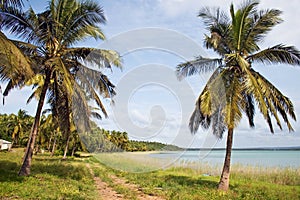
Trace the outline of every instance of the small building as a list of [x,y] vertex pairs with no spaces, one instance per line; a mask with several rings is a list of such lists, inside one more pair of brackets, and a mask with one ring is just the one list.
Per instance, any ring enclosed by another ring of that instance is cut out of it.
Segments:
[[10,149],[11,145],[12,145],[11,142],[1,139],[0,140],[0,150],[3,150]]

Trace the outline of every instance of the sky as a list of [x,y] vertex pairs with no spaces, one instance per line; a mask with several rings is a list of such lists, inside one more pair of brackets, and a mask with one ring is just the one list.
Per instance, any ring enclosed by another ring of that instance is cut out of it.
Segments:
[[[106,36],[106,41],[85,40],[77,45],[117,50],[123,58],[123,70],[115,69],[105,72],[116,86],[117,95],[113,98],[115,102],[113,106],[110,100],[104,99],[109,115],[108,119],[97,121],[98,125],[106,129],[126,131],[131,139],[139,140],[156,141],[177,145],[183,147],[225,147],[226,133],[222,140],[218,140],[211,134],[211,130],[199,130],[194,136],[188,131],[188,120],[194,108],[195,100],[203,88],[211,73],[207,73],[190,77],[180,81],[176,78],[175,71],[177,65],[181,63],[192,59],[200,55],[204,57],[218,57],[213,52],[203,47],[204,34],[208,34],[197,14],[202,7],[220,7],[227,12],[232,1],[236,5],[242,1],[212,0],[208,1],[200,0],[135,0],[129,1],[113,0],[103,0],[99,2],[103,7],[108,22],[101,27]],[[257,109],[255,120],[255,128],[250,128],[244,118],[235,131],[234,142],[234,147],[277,147],[300,146],[300,122],[292,122],[295,132],[289,133],[285,125],[283,130],[275,129],[275,134],[271,134],[266,123]],[[300,5],[299,0],[291,0],[287,2],[283,0],[261,0],[259,8],[264,9],[274,8],[283,11],[282,17],[284,22],[274,28],[260,45],[263,49],[278,44],[294,45],[300,49],[300,32],[299,23],[300,13],[298,9]],[[287,96],[291,99],[294,104],[296,114],[298,119],[300,118],[300,94],[298,89],[300,73],[300,67],[281,65],[272,66],[257,65],[253,67],[269,80]],[[37,105],[35,100],[26,106],[26,101],[31,91],[30,87],[19,91],[15,89],[5,100],[5,104],[0,111],[8,113],[15,112],[21,107],[33,115]],[[47,5],[46,1],[30,0],[29,2],[36,11],[41,11]]]

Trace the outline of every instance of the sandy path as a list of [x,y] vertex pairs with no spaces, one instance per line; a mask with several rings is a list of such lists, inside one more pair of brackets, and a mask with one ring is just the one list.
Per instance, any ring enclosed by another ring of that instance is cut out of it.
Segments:
[[[89,164],[86,165],[92,175],[94,180],[100,197],[104,200],[116,200],[125,199],[123,195],[118,193],[111,187],[106,183],[100,179],[101,178],[95,176],[93,171]],[[141,188],[134,184],[130,183],[123,179],[113,175],[110,175],[111,180],[117,185],[121,185],[132,191],[137,195],[137,199],[142,200],[164,200],[164,198],[158,196],[154,196],[146,194],[143,192],[142,188]]]
[[113,175],[110,175],[110,177],[114,182],[115,183],[124,186],[129,189],[133,191],[137,194],[137,198],[141,200],[165,200],[162,197],[149,195],[150,194],[145,194],[142,189],[142,188],[137,186],[137,185],[130,183],[129,183],[125,180],[121,178],[117,177]]
[[98,191],[100,197],[104,200],[114,200],[123,199],[123,195],[119,194],[111,188],[108,184],[103,181],[98,177],[95,176],[93,171],[89,164],[86,165],[92,175]]

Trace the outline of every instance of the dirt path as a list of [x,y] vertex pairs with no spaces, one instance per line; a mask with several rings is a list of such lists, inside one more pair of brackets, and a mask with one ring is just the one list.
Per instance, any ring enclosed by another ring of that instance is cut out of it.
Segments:
[[89,164],[86,165],[92,175],[98,191],[100,197],[104,200],[114,200],[123,199],[123,195],[119,194],[110,187],[107,183],[103,182],[100,178],[95,176],[93,171]]
[[113,175],[110,175],[110,177],[114,182],[116,184],[121,185],[133,191],[137,194],[137,198],[140,200],[165,200],[161,197],[152,195],[145,194],[142,189],[142,188],[137,186],[137,185],[130,183],[129,183],[125,180],[121,178],[117,177]]
[[[104,200],[121,200],[125,199],[123,195],[118,193],[111,187],[106,183],[100,179],[101,178],[95,176],[93,171],[89,164],[87,164],[87,167],[92,175],[94,180],[100,197]],[[117,185],[121,185],[126,188],[132,191],[137,195],[137,199],[142,200],[164,200],[162,197],[149,195],[144,193],[142,189],[136,185],[131,183],[129,183],[125,180],[116,176],[112,175],[109,176],[113,182],[113,183]]]

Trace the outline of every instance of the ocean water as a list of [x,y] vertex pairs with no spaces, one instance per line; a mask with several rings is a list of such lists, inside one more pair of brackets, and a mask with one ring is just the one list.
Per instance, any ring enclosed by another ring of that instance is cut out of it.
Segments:
[[[252,166],[271,167],[285,167],[300,168],[300,150],[233,150],[231,157],[231,163],[234,164],[248,165]],[[151,157],[161,159],[165,159],[182,162],[180,161],[202,162],[214,165],[221,165],[224,161],[225,154],[225,150],[200,151],[189,150],[185,151],[166,152],[152,153],[148,155]]]

